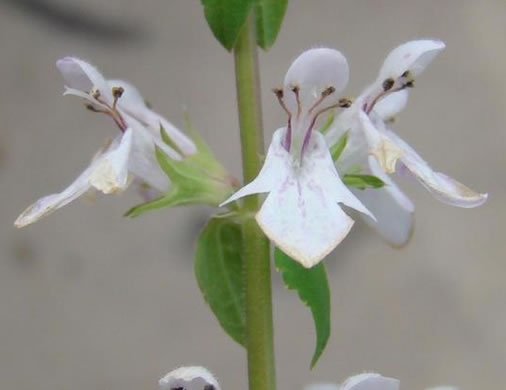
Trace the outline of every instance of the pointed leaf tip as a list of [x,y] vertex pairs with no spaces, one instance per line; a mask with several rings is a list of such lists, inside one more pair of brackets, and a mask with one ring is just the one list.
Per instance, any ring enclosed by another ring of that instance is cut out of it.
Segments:
[[233,49],[236,43],[241,29],[245,23],[252,7],[256,0],[201,0],[204,10],[204,15],[213,34],[218,41],[229,51]]
[[273,45],[279,33],[286,10],[288,4],[288,0],[256,0],[256,29],[257,43],[262,49],[267,50]]

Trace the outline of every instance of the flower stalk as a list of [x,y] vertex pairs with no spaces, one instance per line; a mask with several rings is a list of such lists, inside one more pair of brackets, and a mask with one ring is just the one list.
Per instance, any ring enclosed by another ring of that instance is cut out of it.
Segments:
[[[250,390],[275,390],[275,375],[273,337],[271,277],[269,249],[269,243],[253,217],[259,206],[259,195],[252,195],[245,198],[242,207],[244,213],[248,216],[243,224],[246,289],[246,338],[249,386]],[[234,51],[237,92],[241,142],[243,173],[243,177],[245,184],[251,181],[257,176],[262,164],[260,157],[263,153],[263,135],[258,68],[253,18],[252,13],[240,33]]]

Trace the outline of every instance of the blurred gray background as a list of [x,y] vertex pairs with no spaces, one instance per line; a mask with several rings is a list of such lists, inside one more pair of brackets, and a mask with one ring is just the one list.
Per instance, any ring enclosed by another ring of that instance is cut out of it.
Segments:
[[[6,0],[0,1],[0,176],[1,183],[0,230],[0,388],[22,390],[157,389],[157,379],[180,364],[201,364],[216,373],[225,389],[246,389],[245,355],[242,348],[226,337],[201,297],[193,277],[192,261],[194,238],[211,211],[205,208],[168,209],[129,221],[121,215],[139,199],[133,190],[119,196],[100,197],[95,204],[79,201],[25,230],[15,230],[11,223],[30,202],[64,187],[82,170],[102,142],[117,131],[109,120],[86,111],[76,99],[62,97],[63,85],[54,63],[60,56],[77,55],[94,63],[108,76],[133,81],[155,107],[178,126],[183,126],[183,108],[190,110],[195,126],[234,174],[241,175],[232,57],[211,37],[198,0],[150,0],[135,2],[115,0]],[[440,37],[448,46],[421,77],[395,129],[436,168],[481,191],[491,193],[488,204],[468,211],[437,203],[419,184],[406,181],[400,183],[417,205],[416,232],[409,246],[401,250],[392,249],[360,222],[348,237],[326,261],[332,290],[332,337],[316,369],[308,368],[315,341],[310,313],[274,274],[275,333],[279,389],[301,389],[307,383],[323,380],[336,382],[361,371],[373,370],[402,379],[402,389],[418,389],[449,382],[465,390],[502,388],[506,382],[506,240],[505,233],[506,9],[505,1],[320,1],[292,0],[279,39],[270,52],[260,54],[266,137],[286,119],[269,90],[280,83],[289,64],[302,50],[319,44],[339,48],[349,59],[352,79],[346,93],[352,97],[374,78],[386,54],[401,42],[420,37]]]

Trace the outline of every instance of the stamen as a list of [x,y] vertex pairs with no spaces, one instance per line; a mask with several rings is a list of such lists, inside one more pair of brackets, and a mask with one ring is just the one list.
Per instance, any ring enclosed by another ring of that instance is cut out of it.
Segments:
[[94,98],[98,100],[98,99],[100,96],[101,95],[99,90],[95,87],[93,87],[91,91],[90,92],[90,93]]
[[404,86],[408,88],[414,88],[415,84],[415,81],[413,80],[409,80],[411,81],[406,82]]
[[272,90],[278,99],[279,103],[283,109],[287,114],[288,116],[289,121],[291,117],[291,113],[286,106],[283,99],[284,95],[283,90],[280,88],[274,88]]
[[349,108],[353,103],[353,99],[351,98],[345,98],[347,97],[339,99],[338,103],[338,107],[343,108]]
[[324,101],[324,99],[330,95],[335,92],[335,88],[332,86],[330,86],[323,91],[322,90],[320,98],[311,106],[311,107],[308,112],[310,115],[313,110],[314,109]]
[[121,87],[113,87],[112,90],[112,94],[114,98],[112,109],[115,110],[118,99],[121,97],[124,92],[124,89]]
[[395,80],[392,78],[388,78],[386,79],[385,79],[382,85],[385,92],[391,89],[394,85],[395,84]]
[[295,94],[296,98],[297,106],[297,119],[299,118],[302,110],[302,107],[299,94],[300,89],[299,86],[292,86],[291,91]]
[[85,105],[86,109],[87,109],[93,112],[100,113],[107,113],[107,111],[100,110],[95,107],[91,104],[87,104]]

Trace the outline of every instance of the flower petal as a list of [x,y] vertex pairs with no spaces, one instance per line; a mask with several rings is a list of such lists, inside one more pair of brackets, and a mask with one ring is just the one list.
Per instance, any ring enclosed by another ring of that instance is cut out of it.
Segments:
[[384,377],[379,374],[373,373],[364,373],[349,378],[345,381],[341,387],[341,390],[399,390],[399,380],[392,378]]
[[375,229],[384,239],[394,246],[399,247],[407,244],[413,232],[414,220],[414,206],[410,199],[405,195],[391,179],[388,175],[383,172],[375,158],[369,155],[369,165],[371,174],[379,178],[385,183],[384,187],[376,189],[352,190],[355,195],[373,214],[376,218],[376,221],[365,215],[361,215],[362,219],[371,227]]
[[324,192],[330,195],[334,200],[363,213],[369,216],[370,218],[375,219],[371,212],[357,199],[340,178],[332,159],[324,136],[320,133],[314,132],[311,137],[311,142],[308,148],[310,156],[310,161],[313,161],[313,164],[308,164],[305,159],[303,169],[306,175],[313,181],[319,184]]
[[281,186],[270,192],[257,215],[256,220],[264,232],[280,249],[307,268],[311,267],[319,262],[345,238],[353,225],[353,220],[345,214],[335,200],[328,194],[324,192],[321,186],[308,178],[302,179],[292,175],[284,178]]
[[118,102],[118,108],[145,125],[155,134],[159,134],[162,125],[168,135],[184,155],[190,155],[197,152],[196,146],[190,138],[172,124],[165,118],[152,110],[147,106],[144,99],[138,90],[131,84],[122,80],[108,80],[109,87],[122,87],[124,91]]
[[89,178],[90,184],[95,188],[106,194],[122,192],[128,185],[128,165],[132,148],[133,130],[130,128],[112,144],[110,148],[95,164]]
[[[62,192],[49,195],[38,200],[27,208],[23,212],[15,221],[14,225],[19,228],[29,225],[50,214],[60,208],[66,205],[87,192],[92,187],[89,183],[89,177],[96,164],[92,163],[89,167],[88,167],[66,188]],[[100,161],[100,156],[99,158],[95,161]]]
[[132,138],[133,136],[131,153],[127,169],[155,189],[163,193],[168,191],[170,184],[170,180],[160,167],[156,158],[155,149],[155,144],[156,140],[153,137],[147,130],[141,126],[133,128]]
[[197,366],[192,366],[188,367],[181,367],[170,372],[159,381],[159,385],[162,389],[171,390],[175,389],[194,390],[221,390],[220,386],[214,376],[206,368]]
[[276,188],[283,179],[289,174],[291,162],[289,154],[282,145],[282,142],[286,128],[279,128],[274,134],[263,166],[258,175],[254,180],[243,187],[220,205],[220,207],[248,195],[269,192]]
[[310,107],[320,96],[322,92],[329,87],[335,88],[334,93],[327,98],[330,103],[338,98],[339,93],[344,89],[348,82],[349,74],[349,67],[346,59],[338,50],[327,48],[318,48],[308,50],[299,55],[289,68],[284,79],[285,96],[285,103],[292,113],[297,112],[297,104],[295,96],[292,92],[292,87],[299,87],[299,95],[302,106],[302,111],[307,111]]
[[399,145],[386,135],[386,128],[383,120],[373,113],[369,116],[364,112],[360,110],[359,115],[358,123],[365,136],[369,149],[369,153],[375,156],[382,169],[387,173],[391,173],[395,172],[398,160],[404,153],[401,146]]
[[56,62],[57,67],[60,71],[67,87],[79,90],[86,93],[90,93],[93,88],[97,88],[100,93],[101,100],[105,101],[107,104],[112,105],[113,99],[111,90],[101,73],[92,65],[82,60],[75,57],[64,57]]
[[375,113],[381,118],[385,121],[391,120],[393,118],[402,110],[404,109],[407,104],[409,95],[408,89],[403,89],[403,90],[396,92],[390,94],[381,99],[375,104],[374,109]]
[[404,72],[408,71],[414,76],[420,75],[425,68],[445,46],[444,42],[437,40],[424,39],[426,40],[416,40],[407,42],[392,50],[385,60],[379,72],[378,81],[381,82],[389,78],[398,79]]
[[312,137],[301,167],[292,165],[292,158],[281,145],[284,130],[277,130],[268,153],[276,159],[267,159],[260,175],[262,179],[243,191],[249,193],[271,191],[257,214],[256,219],[265,234],[284,252],[308,268],[318,263],[346,237],[353,224],[353,220],[343,212],[338,202],[373,216],[342,182],[338,175],[322,134],[315,132]]
[[436,172],[403,140],[392,131],[387,128],[386,134],[402,151],[402,155],[399,160],[401,170],[404,166],[425,188],[431,192],[434,197],[444,203],[455,206],[466,208],[473,208],[481,205],[488,199],[488,194],[484,193],[478,193],[463,184],[448,176],[440,172]]

